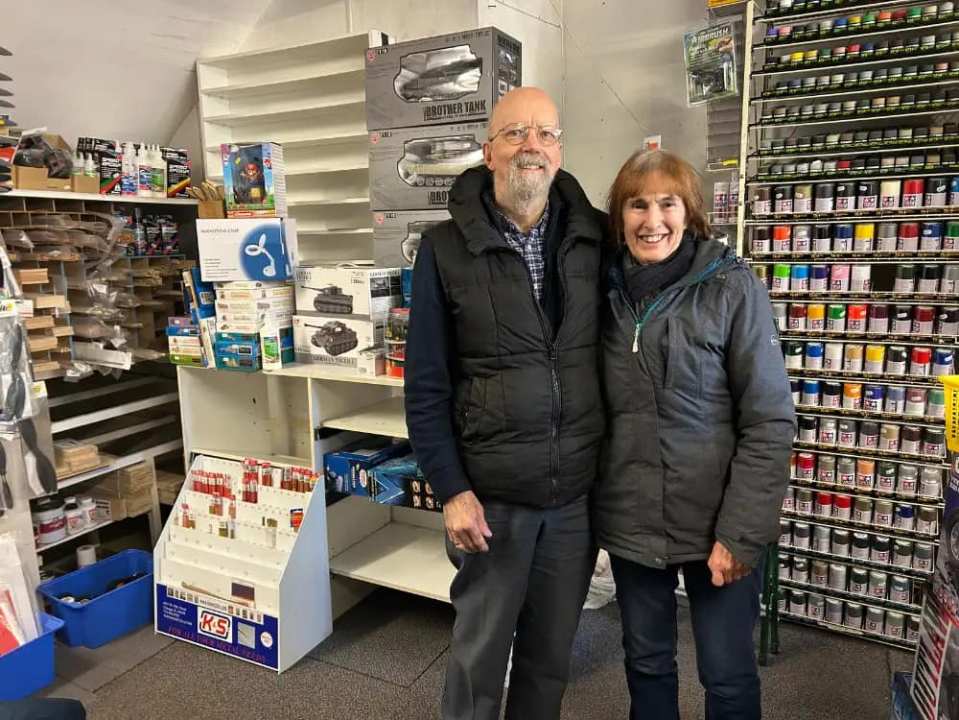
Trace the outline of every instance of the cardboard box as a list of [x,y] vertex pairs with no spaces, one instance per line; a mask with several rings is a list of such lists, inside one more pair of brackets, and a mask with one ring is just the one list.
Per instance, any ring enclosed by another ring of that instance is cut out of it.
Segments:
[[227,216],[231,218],[270,217],[287,217],[285,171],[282,146],[275,143],[255,143],[251,144],[221,144],[220,148],[223,171]]
[[377,267],[340,267],[328,265],[301,266],[295,270],[296,283],[295,288],[297,314],[306,315],[357,315],[367,317],[385,317],[391,308],[402,302],[401,273],[399,268]]
[[120,156],[116,152],[100,154],[98,162],[99,180],[99,193],[110,195],[121,195],[122,163]]
[[161,149],[161,155],[166,162],[167,176],[167,197],[178,197],[182,198],[189,197],[185,190],[191,185],[191,165],[187,149],[180,149],[165,147]]
[[373,260],[378,266],[393,267],[412,266],[424,232],[438,223],[451,219],[446,209],[410,211],[402,210],[380,211],[373,213]]
[[201,274],[202,280],[209,282],[242,281],[274,282],[292,279],[296,241],[295,221],[276,218],[256,218],[250,219],[199,220],[196,224]]
[[97,194],[99,191],[99,181],[98,177],[92,177],[84,175],[75,175],[70,177],[70,191],[80,193]]
[[[47,184],[48,176],[46,168],[39,168],[14,165],[12,171],[12,178],[13,184],[16,189],[30,190],[48,190]],[[69,185],[69,178],[67,181]]]
[[373,211],[431,209],[446,209],[449,190],[458,176],[465,170],[483,163],[483,145],[487,138],[487,121],[470,123],[375,131],[369,133],[370,184],[371,204]]
[[104,497],[97,496],[96,493],[90,493],[95,502],[97,517],[99,522],[114,521],[119,521],[127,518],[125,500],[116,498]]
[[190,355],[179,353],[171,353],[168,356],[171,363],[174,364],[195,367],[205,367],[205,363],[203,359],[202,355]]
[[198,218],[203,219],[224,219],[226,216],[224,202],[219,200],[215,201],[198,201]]
[[103,497],[124,498],[137,495],[145,491],[149,491],[153,483],[154,478],[152,469],[148,465],[142,463],[108,473],[90,489]]
[[259,370],[261,366],[259,337],[258,333],[243,333],[217,332],[215,344],[215,360],[217,369],[236,370],[250,372]]
[[293,315],[294,348],[297,362],[324,364],[354,372],[359,372],[360,358],[363,351],[380,346],[383,342],[385,319],[358,319],[339,316],[309,316]]
[[294,304],[291,299],[282,297],[239,300],[226,300],[218,297],[215,303],[217,315],[244,314],[258,313],[262,314],[294,313]]
[[382,462],[410,452],[409,442],[392,443],[388,438],[376,437],[368,437],[353,443],[337,451],[326,453],[323,460],[327,491],[371,497],[369,474],[370,469]]
[[151,511],[153,504],[152,490],[148,489],[139,493],[125,497],[124,499],[126,511],[126,516],[130,518],[139,516],[147,513]]
[[367,126],[372,129],[384,129],[432,124],[445,124],[489,118],[494,104],[508,91],[522,84],[522,43],[491,26],[481,29],[387,45],[368,49],[366,56],[366,94]]
[[284,283],[255,283],[232,282],[228,283],[220,283],[215,287],[216,301],[234,302],[239,301],[259,301],[263,300],[278,301],[282,300],[293,303],[294,295],[294,288],[292,284]]

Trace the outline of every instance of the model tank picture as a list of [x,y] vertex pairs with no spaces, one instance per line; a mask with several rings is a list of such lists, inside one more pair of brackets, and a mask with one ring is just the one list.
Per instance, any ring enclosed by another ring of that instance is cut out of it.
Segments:
[[399,175],[409,186],[449,187],[464,170],[483,163],[482,145],[471,135],[460,135],[434,138],[419,138],[405,142],[404,155],[397,165]]
[[406,262],[413,264],[421,242],[422,236],[427,230],[441,221],[416,221],[407,224],[407,235],[405,239],[401,241],[401,254]]
[[322,313],[345,314],[351,314],[353,310],[353,299],[351,295],[344,294],[340,287],[334,285],[331,285],[320,288],[315,288],[307,287],[306,289],[315,291],[317,293],[313,301],[314,309],[318,312]]
[[340,321],[331,321],[322,325],[313,335],[311,341],[313,345],[323,350],[330,356],[337,356],[356,348],[358,344],[358,338],[356,332]]
[[401,69],[394,81],[394,88],[397,95],[408,102],[429,102],[454,100],[478,91],[482,73],[482,60],[472,53],[468,45],[457,46],[406,55],[401,60]]

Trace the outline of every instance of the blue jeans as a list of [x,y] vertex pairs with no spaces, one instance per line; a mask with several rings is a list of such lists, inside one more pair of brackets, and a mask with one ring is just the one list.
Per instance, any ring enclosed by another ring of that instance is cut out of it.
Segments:
[[626,675],[631,699],[630,720],[679,720],[678,697],[676,591],[679,567],[683,569],[685,586],[690,605],[700,681],[706,692],[706,720],[759,720],[761,716],[760,685],[754,650],[753,629],[759,616],[762,568],[758,567],[743,579],[721,588],[714,587],[705,561],[688,562],[658,570],[610,555],[622,620]]

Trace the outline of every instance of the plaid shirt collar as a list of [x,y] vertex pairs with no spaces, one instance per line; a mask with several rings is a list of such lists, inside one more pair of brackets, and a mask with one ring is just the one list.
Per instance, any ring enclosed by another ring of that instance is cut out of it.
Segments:
[[545,234],[550,212],[549,202],[547,201],[540,219],[535,225],[531,227],[528,233],[524,233],[494,202],[493,207],[497,216],[499,229],[503,232],[505,238],[511,247],[518,250],[530,241],[541,242]]

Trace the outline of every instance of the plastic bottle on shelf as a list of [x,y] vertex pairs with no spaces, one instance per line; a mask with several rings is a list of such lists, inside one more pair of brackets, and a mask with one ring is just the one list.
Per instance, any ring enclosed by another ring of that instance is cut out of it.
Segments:
[[96,178],[98,175],[97,163],[95,162],[93,153],[87,153],[84,164],[84,176]]
[[132,143],[128,141],[122,146],[121,165],[121,194],[125,196],[133,196],[137,195],[137,186],[138,182],[137,173],[137,158]]
[[136,156],[137,160],[137,195],[141,197],[150,197],[152,194],[152,167],[150,154],[146,144],[141,144]]
[[153,197],[162,198],[166,196],[166,164],[162,156],[159,145],[151,145],[151,151],[152,179],[151,186]]
[[73,154],[72,161],[72,167],[71,174],[74,176],[81,176],[84,172],[84,164],[82,154],[78,151]]

